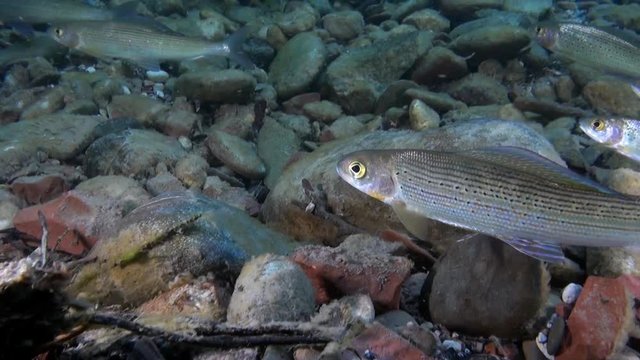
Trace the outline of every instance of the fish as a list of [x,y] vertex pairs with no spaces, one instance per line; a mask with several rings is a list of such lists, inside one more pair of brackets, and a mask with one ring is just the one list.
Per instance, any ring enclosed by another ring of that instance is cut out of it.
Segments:
[[124,20],[126,21],[76,21],[53,26],[48,31],[51,37],[60,43],[68,47],[101,59],[110,58],[116,58],[129,60],[148,70],[160,70],[159,61],[194,59],[206,56],[227,56],[242,66],[249,68],[254,66],[241,49],[242,44],[246,36],[246,28],[240,29],[222,42],[212,42],[204,39],[188,37],[163,27],[147,22]]
[[597,142],[605,146],[613,149],[619,153],[628,157],[636,161],[640,162],[640,120],[626,117],[608,116],[595,116],[593,117],[587,117],[580,119],[579,126],[586,135]]
[[121,18],[128,18],[137,16],[135,10],[137,5],[136,1],[127,2],[113,9],[97,8],[80,3],[76,1],[62,0],[0,0],[0,23],[14,27],[20,33],[28,37],[33,36],[34,32],[30,25],[35,24],[48,24],[72,21],[104,21]]
[[557,263],[565,260],[562,245],[595,246],[628,246],[640,244],[640,200],[616,192],[531,151],[522,148],[505,146],[458,151],[443,151],[410,149],[388,150],[364,150],[350,153],[337,162],[336,171],[341,178],[356,189],[391,206],[407,230],[418,238],[425,240],[425,219],[432,219],[457,227],[498,238],[523,253],[540,260]]
[[539,44],[554,53],[568,59],[622,78],[640,79],[640,40],[631,34],[615,29],[607,29],[575,23],[563,22],[539,24],[536,30],[536,38]]

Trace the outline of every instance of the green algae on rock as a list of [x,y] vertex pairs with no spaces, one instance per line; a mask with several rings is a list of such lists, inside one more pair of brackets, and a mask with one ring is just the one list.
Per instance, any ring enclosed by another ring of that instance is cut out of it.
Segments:
[[114,238],[103,240],[94,247],[91,256],[96,256],[98,260],[83,267],[73,280],[68,289],[74,295],[105,304],[120,304],[138,305],[168,288],[170,282],[178,275],[185,272],[197,276],[212,272],[218,277],[233,281],[244,263],[249,257],[265,253],[286,254],[292,249],[293,245],[288,238],[269,229],[243,212],[221,202],[188,192],[160,195],[129,213],[120,223],[120,231]]

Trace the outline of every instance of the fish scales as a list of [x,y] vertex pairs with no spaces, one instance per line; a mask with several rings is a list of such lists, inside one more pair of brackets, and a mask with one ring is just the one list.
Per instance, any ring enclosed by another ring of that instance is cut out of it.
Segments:
[[560,189],[547,179],[521,173],[473,159],[466,159],[458,154],[420,151],[402,151],[392,157],[396,163],[396,175],[401,197],[409,210],[427,213],[429,217],[443,222],[500,237],[514,237],[539,239],[567,244],[582,245],[604,239],[611,246],[620,246],[636,243],[640,238],[640,203],[633,199],[590,191],[573,189]]
[[634,77],[640,77],[640,50],[635,41],[631,42],[624,38],[615,35],[607,31],[594,27],[572,23],[560,23],[552,26],[542,28],[543,31],[539,32],[538,38],[542,45],[552,51],[570,59],[597,68],[601,68],[616,74]]
[[77,47],[90,52],[94,52],[107,56],[131,58],[147,57],[152,58],[169,58],[173,55],[178,58],[202,55],[204,49],[210,47],[212,43],[204,41],[200,41],[176,35],[164,34],[143,27],[119,23],[104,22],[92,24],[88,27],[81,23],[76,24],[84,30],[79,32],[81,42]]

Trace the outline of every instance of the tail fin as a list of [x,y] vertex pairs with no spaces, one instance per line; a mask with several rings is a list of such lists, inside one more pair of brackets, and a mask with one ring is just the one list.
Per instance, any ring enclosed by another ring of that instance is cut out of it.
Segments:
[[249,58],[242,48],[243,44],[247,37],[248,29],[247,27],[243,27],[232,34],[226,38],[224,42],[229,50],[228,57],[242,67],[246,69],[254,69],[256,66]]

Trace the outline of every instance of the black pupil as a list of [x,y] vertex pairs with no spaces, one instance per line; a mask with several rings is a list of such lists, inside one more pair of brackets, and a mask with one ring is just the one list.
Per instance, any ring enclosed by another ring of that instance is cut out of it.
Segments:
[[599,121],[595,121],[593,124],[593,127],[597,129],[598,128],[602,125],[601,124]]
[[356,164],[355,164],[353,165],[352,165],[351,169],[353,173],[357,173],[356,174],[360,172],[360,166]]

